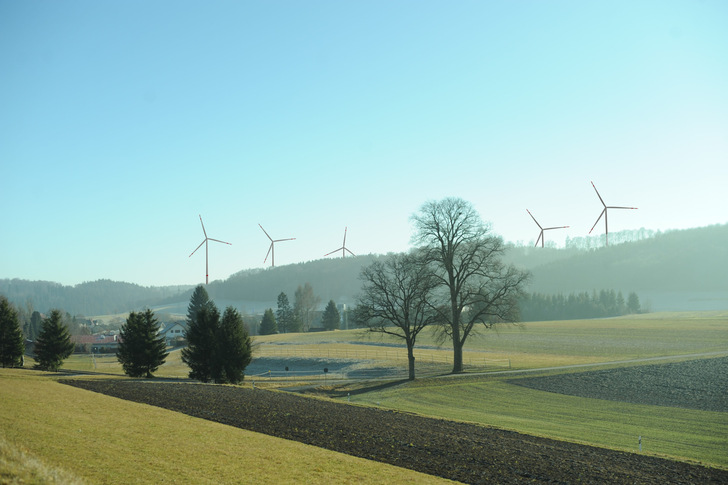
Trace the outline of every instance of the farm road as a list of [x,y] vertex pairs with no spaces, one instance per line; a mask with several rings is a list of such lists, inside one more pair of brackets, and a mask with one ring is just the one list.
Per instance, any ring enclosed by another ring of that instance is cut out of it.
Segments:
[[692,359],[724,356],[728,356],[728,349],[722,351],[718,351],[702,353],[651,357],[613,361],[580,364],[576,364],[561,366],[545,367],[530,369],[495,371],[457,374],[451,374],[436,376],[434,378],[446,379],[447,378],[456,378],[486,375],[502,375],[532,373],[557,370],[564,370],[595,367],[603,366],[650,362],[660,362],[684,359]]

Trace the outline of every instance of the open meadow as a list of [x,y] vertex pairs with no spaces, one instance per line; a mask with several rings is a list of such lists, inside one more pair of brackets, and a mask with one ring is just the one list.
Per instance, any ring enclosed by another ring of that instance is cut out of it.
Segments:
[[[418,380],[409,383],[382,369],[401,369],[404,375],[406,350],[395,340],[357,330],[255,337],[255,357],[243,387],[251,389],[254,379],[259,387],[296,387],[328,399],[466,422],[548,438],[673,459],[728,469],[728,409],[711,410],[580,395],[537,385],[540,378],[587,375],[594,371],[643,368],[706,359],[711,365],[728,356],[728,312],[651,314],[609,319],[528,323],[480,332],[465,344],[466,373],[450,376],[451,349],[430,332],[418,338]],[[4,441],[43,462],[95,483],[104,483],[97,469],[105,456],[125,456],[135,439],[148,438],[150,445],[114,466],[117,479],[129,471],[128,463],[157,447],[162,451],[179,442],[202,440],[213,424],[152,407],[129,403],[56,384],[53,376],[25,370],[3,370],[0,397],[0,428]],[[272,438],[237,434],[246,432],[215,424],[214,433],[225,433],[226,449],[236,448],[245,461],[226,461],[225,468],[213,461],[214,452],[180,473],[202,474],[206,468],[221,470],[219,482],[233,481],[250,466],[261,467],[273,477],[300,474],[312,483],[347,465],[338,463],[334,471],[324,466],[311,476],[311,464],[282,463],[271,468],[254,450],[261,446],[277,450],[275,457],[288,456],[287,441],[256,444],[255,440]],[[113,355],[77,355],[65,362],[64,369],[122,375]],[[181,465],[163,465],[157,456],[149,459],[150,470],[139,475],[139,483],[158,481]],[[187,370],[175,350],[156,376],[185,378]],[[67,458],[62,443],[64,435],[73,438],[69,449],[76,450],[89,462],[88,467]],[[18,418],[27,410],[45,406],[42,427]],[[357,369],[375,369],[377,380],[342,379]],[[132,420],[151,415],[154,419],[137,423],[117,421],[127,412]],[[385,476],[379,470],[352,475],[362,479]],[[96,450],[92,453],[80,450],[90,438]],[[298,366],[311,369],[304,376],[296,377]],[[324,382],[322,367],[333,370]],[[404,476],[391,481],[415,480]],[[267,368],[272,372],[252,377]],[[600,381],[586,380],[598,388]],[[649,382],[644,382],[645,392],[650,392]],[[289,375],[279,373],[289,366]]]

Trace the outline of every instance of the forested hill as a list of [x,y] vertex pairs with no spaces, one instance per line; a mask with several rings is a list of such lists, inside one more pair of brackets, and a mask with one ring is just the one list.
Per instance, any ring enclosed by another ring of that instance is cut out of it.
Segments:
[[316,295],[320,296],[323,304],[332,299],[339,303],[352,303],[358,293],[361,286],[359,275],[361,268],[384,256],[367,255],[353,257],[325,259],[264,269],[248,270],[242,271],[231,276],[226,280],[213,282],[208,287],[208,293],[216,298],[225,300],[275,301],[280,292],[285,292],[293,303],[293,296],[298,286],[310,283]]
[[[659,233],[650,238],[595,249],[512,247],[506,253],[506,261],[533,272],[527,292],[550,294],[611,290],[638,293],[644,307],[654,310],[705,310],[728,309],[728,224]],[[254,313],[274,306],[279,292],[286,292],[292,305],[297,287],[309,282],[323,307],[329,300],[352,305],[360,289],[359,273],[363,267],[384,256],[368,255],[354,257],[325,259],[271,268],[240,271],[224,281],[214,281],[207,286],[210,296],[221,306],[230,304]],[[6,295],[15,305],[26,306],[29,301],[35,309],[44,312],[52,308],[59,308],[72,314],[95,315],[123,312],[151,307],[165,307],[168,311],[185,312],[193,286],[147,287],[104,280],[69,287],[55,283],[0,279],[0,294]]]
[[[532,273],[530,291],[549,294],[606,289],[622,290],[625,294],[633,290],[655,310],[705,310],[728,309],[728,224],[693,229],[674,231],[658,234],[649,239],[567,254],[571,250],[555,250],[554,260],[529,267]],[[517,264],[519,260],[528,261],[527,257],[520,258],[518,252],[533,253],[534,249],[515,248],[509,258]]]
[[24,308],[30,307],[45,314],[52,309],[60,309],[73,315],[84,315],[88,316],[119,313],[140,309],[157,304],[159,301],[174,295],[178,295],[191,287],[190,285],[157,287],[145,287],[130,283],[101,280],[83,283],[73,286],[68,286],[46,281],[31,281],[16,279],[0,279],[0,294],[4,295],[17,306]]

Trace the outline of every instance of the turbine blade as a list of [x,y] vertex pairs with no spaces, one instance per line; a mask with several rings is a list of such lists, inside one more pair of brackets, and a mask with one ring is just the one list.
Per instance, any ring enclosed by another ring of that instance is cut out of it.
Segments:
[[207,236],[203,221],[202,220],[201,215],[199,215],[200,220],[205,238],[207,238]]
[[543,230],[542,230],[539,235],[539,237],[538,237],[534,247],[537,247],[539,242],[543,237]]
[[594,228],[600,220],[602,216],[606,213],[606,207],[602,212],[597,220],[589,232],[590,235],[593,230]]
[[526,209],[528,213],[534,221],[538,226],[539,228],[543,229],[535,218],[530,212],[528,209]]
[[262,226],[262,225],[259,224],[259,226],[270,240],[273,241],[272,239]]
[[353,256],[354,256],[356,255],[349,250],[350,249],[344,248],[345,252],[346,251]]
[[609,206],[606,208],[619,209],[633,209],[635,210],[639,208],[633,207],[629,207],[613,206]]
[[280,239],[272,241],[273,242],[278,242],[291,240],[295,240],[295,238],[288,238],[284,239]]
[[567,228],[571,226],[556,226],[554,227],[543,228],[543,230],[551,230],[556,229]]
[[345,245],[347,230],[349,228],[345,227],[345,231],[344,236],[343,243],[342,247],[345,247]]
[[206,239],[200,243],[200,245],[188,256],[190,257],[208,240]]
[[606,209],[606,205],[601,197],[601,196],[595,186],[593,182],[591,182],[593,187],[597,194],[601,202]]
[[209,238],[208,238],[209,240],[222,243],[226,244],[231,245],[231,243],[215,239]]
[[267,260],[267,259],[271,252],[273,248],[273,243],[271,243],[271,244],[264,260],[264,264]]
[[342,247],[343,248],[339,248],[324,255],[325,256],[327,256],[334,253],[340,251],[338,250],[346,249]]

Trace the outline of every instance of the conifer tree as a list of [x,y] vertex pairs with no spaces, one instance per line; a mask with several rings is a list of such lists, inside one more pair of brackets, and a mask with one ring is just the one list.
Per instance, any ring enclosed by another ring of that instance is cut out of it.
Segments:
[[152,311],[148,309],[143,313],[131,312],[121,330],[121,339],[116,355],[126,374],[131,377],[153,377],[153,373],[164,363],[168,354],[164,337],[159,335],[159,324]]
[[338,310],[334,301],[330,300],[325,309],[322,318],[322,323],[324,330],[335,330],[340,328],[340,314]]
[[259,329],[259,335],[271,335],[277,333],[277,325],[276,318],[271,308],[265,310]]
[[220,319],[219,311],[213,303],[209,302],[200,307],[196,314],[190,318],[188,313],[188,327],[186,333],[187,347],[181,350],[182,361],[190,367],[189,377],[206,383],[215,378],[214,374],[217,352],[217,338]]
[[[217,331],[217,341],[215,361],[213,372],[213,378],[216,383],[222,383],[237,384],[243,380],[245,369],[252,359],[252,349],[251,340],[242,318],[238,311],[229,305],[224,311],[221,323]],[[272,310],[269,310],[272,317]]]
[[36,363],[36,367],[42,370],[53,371],[57,371],[61,366],[64,360],[72,354],[74,349],[74,344],[71,342],[70,333],[67,326],[62,322],[62,313],[58,310],[52,310],[50,316],[43,320],[41,330],[35,345]]
[[188,307],[186,324],[187,323],[188,327],[193,324],[197,317],[198,312],[203,308],[212,304],[208,294],[204,286],[202,285],[198,285],[193,292]]
[[20,325],[17,312],[9,302],[5,296],[0,295],[0,364],[3,367],[22,367],[25,347],[23,335]]
[[292,309],[287,295],[282,291],[278,296],[277,300],[276,321],[279,332],[286,333],[296,331]]

